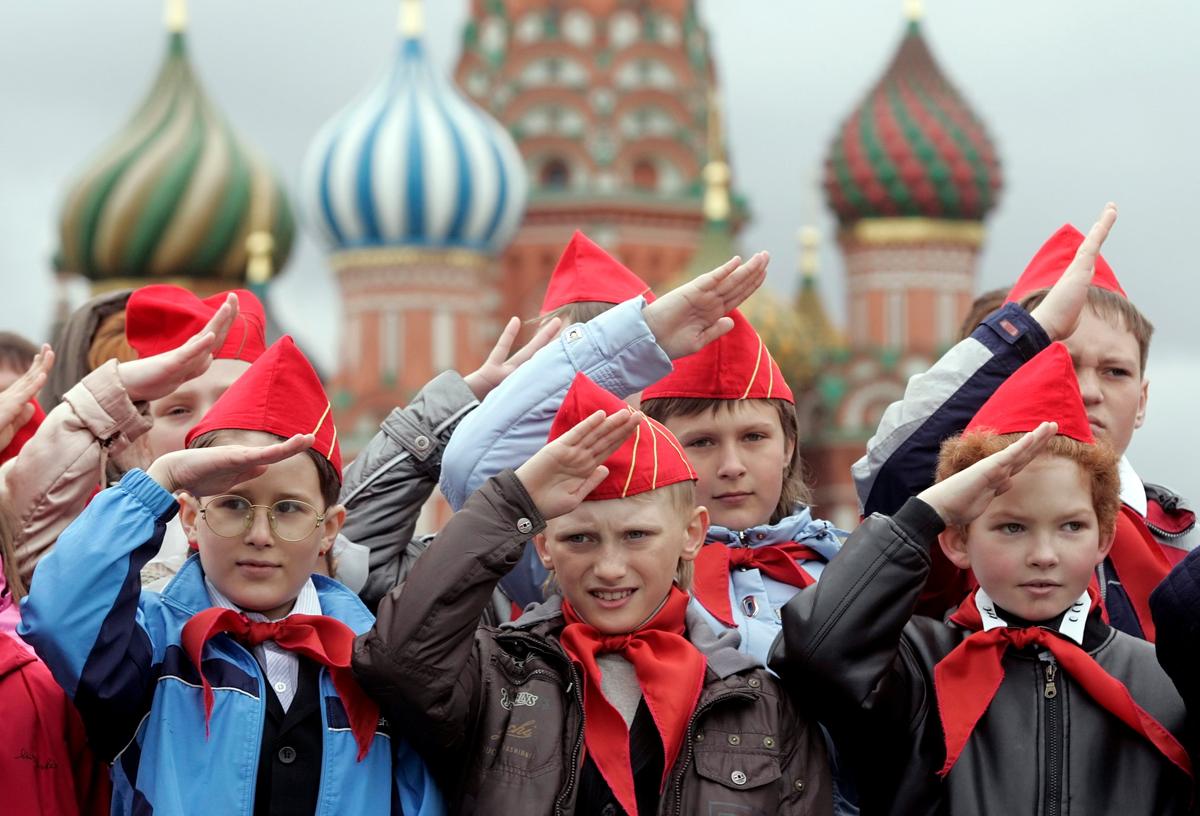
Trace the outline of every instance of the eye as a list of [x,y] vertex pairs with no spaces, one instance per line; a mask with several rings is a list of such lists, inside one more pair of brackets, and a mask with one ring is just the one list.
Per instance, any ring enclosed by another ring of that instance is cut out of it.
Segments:
[[274,504],[273,510],[278,515],[282,515],[305,512],[308,508],[304,503],[292,500],[282,500]]
[[756,432],[748,432],[744,437],[745,440],[751,442],[756,442],[765,440],[769,437],[763,433],[755,431]]
[[626,539],[639,540],[650,536],[649,531],[639,530],[631,530],[626,532]]
[[233,512],[244,512],[248,510],[250,506],[250,502],[241,497],[235,496],[222,496],[213,500],[210,504],[213,508],[224,511]]
[[1063,525],[1063,529],[1072,533],[1085,531],[1088,526],[1085,522],[1079,521],[1068,521]]
[[715,444],[714,440],[709,437],[699,437],[690,441],[684,446],[690,448],[695,448],[710,447]]
[[566,543],[577,545],[582,545],[589,542],[590,538],[586,533],[575,533],[561,537],[560,540]]
[[999,531],[1007,535],[1016,535],[1021,533],[1025,530],[1025,526],[1023,524],[1015,522],[1006,522],[998,526]]
[[160,412],[159,416],[166,418],[177,418],[189,416],[192,412],[190,407],[182,405],[174,405]]

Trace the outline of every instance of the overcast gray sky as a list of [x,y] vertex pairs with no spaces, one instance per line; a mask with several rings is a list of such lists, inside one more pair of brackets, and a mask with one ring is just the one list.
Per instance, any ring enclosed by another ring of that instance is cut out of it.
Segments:
[[[1196,146],[1200,121],[1200,3],[1162,0],[1008,0],[1002,3],[928,0],[924,29],[938,60],[989,126],[1007,177],[999,206],[990,218],[979,288],[1009,284],[1043,240],[1067,219],[1086,229],[1106,200],[1116,200],[1122,214],[1105,252],[1131,296],[1158,327],[1150,362],[1151,400],[1147,426],[1136,435],[1130,456],[1144,477],[1200,498],[1190,411],[1200,394],[1195,332],[1200,275],[1185,243],[1194,237],[1200,153]],[[832,222],[813,184],[835,128],[885,67],[902,32],[901,0],[701,0],[712,39],[727,112],[727,130],[737,186],[750,198],[755,220],[741,236],[744,248],[773,251],[770,285],[783,289],[794,283],[796,229],[814,221],[824,229],[823,287],[834,315],[842,314],[841,266],[832,242]],[[65,186],[134,110],[160,63],[165,44],[159,0],[58,1],[0,4],[0,260],[8,290],[0,306],[0,325],[42,340],[47,329],[52,292],[48,260],[54,250],[57,212]],[[241,135],[269,155],[295,193],[303,154],[320,124],[381,73],[392,59],[397,2],[390,0],[192,0],[189,39],[192,60],[207,90]],[[318,248],[305,235],[273,292],[282,321],[329,365],[338,329],[338,294]],[[426,1],[427,44],[448,72],[456,61],[468,0]]]

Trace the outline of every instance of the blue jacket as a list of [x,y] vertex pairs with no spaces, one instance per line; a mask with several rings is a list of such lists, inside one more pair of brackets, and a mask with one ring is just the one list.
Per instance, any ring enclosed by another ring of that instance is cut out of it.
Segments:
[[[252,814],[260,743],[267,709],[263,671],[251,653],[228,636],[219,635],[205,646],[204,671],[213,687],[215,699],[207,738],[200,676],[180,646],[182,628],[193,615],[211,606],[198,557],[190,558],[161,594],[140,591],[139,569],[158,551],[165,526],[178,509],[174,497],[140,470],[130,471],[118,485],[101,492],[59,538],[56,548],[39,563],[32,590],[23,603],[21,636],[31,643],[81,713],[95,751],[113,762],[113,814]],[[368,755],[360,762],[344,708],[325,669],[320,676],[325,732],[318,814],[441,814],[441,798],[417,755],[382,720]],[[335,581],[313,575],[322,610],[360,634],[370,629],[374,619],[354,594]]]
[[1150,596],[1150,605],[1156,629],[1155,645],[1158,661],[1176,686],[1189,712],[1190,730],[1190,749],[1193,755],[1193,763],[1200,761],[1200,734],[1195,725],[1200,714],[1200,662],[1196,658],[1196,651],[1200,644],[1200,549],[1195,549],[1172,569]]
[[[545,445],[552,421],[577,372],[585,373],[600,386],[621,398],[642,390],[670,373],[673,366],[642,317],[645,299],[639,296],[616,306],[585,324],[573,324],[562,331],[560,336],[514,372],[461,421],[448,442],[443,455],[439,489],[456,512],[483,483],[507,469],[516,469]],[[526,548],[521,561],[499,584],[506,595],[520,606],[542,601],[541,586],[546,576],[533,547]]]

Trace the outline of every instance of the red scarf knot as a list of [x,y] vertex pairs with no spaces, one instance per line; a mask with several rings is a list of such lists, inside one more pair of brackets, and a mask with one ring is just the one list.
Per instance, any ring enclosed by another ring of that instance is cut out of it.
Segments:
[[602,673],[595,658],[600,654],[618,653],[633,665],[639,686],[662,742],[664,761],[661,785],[665,785],[675,761],[686,739],[687,725],[698,701],[703,684],[707,660],[684,636],[688,594],[674,586],[664,604],[654,616],[634,632],[617,635],[603,634],[580,618],[566,600],[562,610],[567,624],[559,637],[566,654],[580,667],[582,677],[586,749],[614,795],[628,814],[638,816],[627,725],[623,717],[603,695],[601,683]]
[[272,639],[279,647],[314,660],[327,668],[335,688],[345,708],[358,749],[357,759],[361,761],[368,753],[379,717],[379,709],[357,683],[350,668],[355,633],[339,620],[323,615],[292,615],[275,622],[252,621],[244,614],[231,609],[212,607],[193,616],[183,628],[181,640],[183,647],[202,679],[205,714],[206,738],[214,700],[212,688],[203,671],[201,659],[204,646],[213,637],[224,633],[246,646],[253,647]]
[[[1136,702],[1126,686],[1103,669],[1090,654],[1075,642],[1056,632],[1041,626],[1018,628],[1003,626],[983,631],[982,619],[976,603],[977,589],[963,603],[950,620],[974,631],[935,666],[934,674],[937,702],[945,739],[946,759],[938,775],[945,777],[954,766],[978,722],[987,711],[1004,678],[1003,657],[1009,646],[1024,648],[1036,645],[1050,652],[1063,670],[1100,706],[1147,740],[1169,761],[1192,777],[1192,768],[1187,752],[1175,737]],[[1089,587],[1088,594],[1093,606],[1098,599]]]
[[794,542],[787,542],[756,547],[731,547],[719,542],[710,542],[703,546],[696,560],[692,592],[701,605],[723,624],[731,628],[736,627],[730,600],[730,573],[733,568],[756,569],[772,579],[797,588],[802,588],[815,583],[815,579],[799,565],[800,561],[826,561],[821,555],[810,547]]

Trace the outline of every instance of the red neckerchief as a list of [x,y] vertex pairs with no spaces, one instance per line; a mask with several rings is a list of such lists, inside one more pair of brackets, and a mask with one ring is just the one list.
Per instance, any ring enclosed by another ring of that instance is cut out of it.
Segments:
[[688,595],[674,586],[661,609],[637,631],[621,635],[605,635],[581,620],[567,601],[562,604],[567,623],[560,636],[561,646],[582,671],[586,747],[597,768],[626,812],[638,816],[630,753],[628,728],[623,717],[604,697],[601,687],[601,672],[596,661],[597,654],[618,653],[632,664],[645,701],[662,741],[664,757],[662,786],[666,781],[685,740],[687,724],[697,704],[703,683],[707,659],[684,636]]
[[1153,643],[1155,639],[1155,627],[1149,607],[1150,594],[1166,576],[1171,569],[1171,565],[1158,542],[1150,532],[1141,516],[1134,510],[1122,503],[1117,518],[1115,539],[1109,555],[1118,579],[1125,589],[1146,640]]
[[206,736],[214,700],[211,686],[202,669],[201,657],[204,644],[217,634],[226,633],[243,644],[252,647],[272,639],[279,647],[310,658],[327,667],[336,690],[346,710],[358,749],[357,759],[361,761],[366,755],[372,742],[379,715],[378,706],[365,693],[354,678],[350,666],[355,633],[342,622],[324,615],[291,615],[275,623],[250,621],[244,614],[227,608],[212,607],[193,616],[183,628],[181,641],[185,651],[202,678],[205,714]]
[[[946,759],[939,773],[943,777],[948,774],[960,755],[976,725],[991,703],[1004,677],[1002,658],[1009,646],[1020,648],[1036,645],[1050,652],[1062,668],[1099,705],[1146,739],[1169,761],[1192,777],[1190,758],[1177,739],[1149,713],[1139,706],[1123,683],[1109,674],[1077,643],[1044,627],[1034,626],[1023,628],[1001,627],[983,631],[983,622],[976,604],[976,589],[949,619],[973,632],[934,667],[935,687],[939,713],[945,737]],[[1089,587],[1088,594],[1094,606],[1098,599]]]
[[719,542],[710,542],[703,546],[695,562],[692,592],[701,605],[723,624],[732,628],[736,626],[730,603],[730,573],[733,568],[755,568],[772,579],[801,589],[815,583],[815,579],[798,564],[799,559],[824,561],[823,557],[813,549],[794,541],[757,547],[731,547]]

